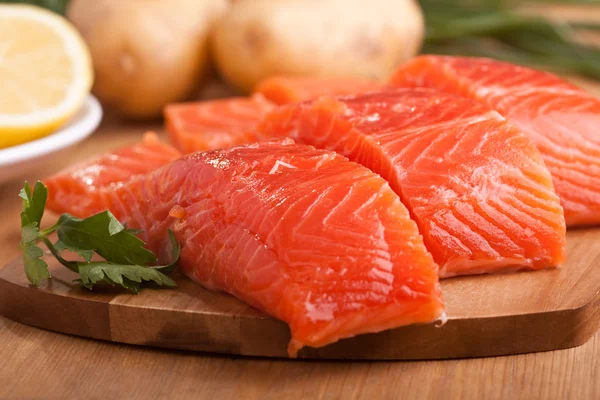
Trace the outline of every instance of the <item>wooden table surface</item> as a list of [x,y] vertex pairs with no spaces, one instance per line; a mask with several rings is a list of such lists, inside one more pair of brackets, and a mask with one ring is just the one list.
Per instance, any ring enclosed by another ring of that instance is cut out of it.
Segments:
[[[412,362],[326,362],[249,358],[169,351],[101,342],[49,332],[19,324],[0,316],[0,398],[35,399],[118,399],[204,398],[229,399],[272,398],[276,399],[399,398],[434,399],[446,398],[493,399],[600,399],[600,332],[583,346],[566,350],[514,356],[477,359]],[[109,148],[136,141],[145,130],[151,128],[162,131],[160,125],[126,124],[106,117],[99,131],[65,157],[57,158],[44,170],[25,178],[31,181],[41,178],[66,165]],[[18,255],[20,202],[17,194],[23,182],[0,184],[0,264],[4,264]],[[600,85],[587,85],[590,90],[600,95]]]

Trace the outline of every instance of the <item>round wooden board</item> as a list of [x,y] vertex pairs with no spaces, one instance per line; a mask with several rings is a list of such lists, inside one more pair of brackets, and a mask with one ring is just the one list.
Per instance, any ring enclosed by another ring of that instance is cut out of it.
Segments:
[[[347,339],[320,349],[304,348],[298,356],[302,358],[337,359],[438,359],[503,355],[559,349],[581,345],[593,335],[600,325],[600,229],[572,230],[568,235],[568,262],[559,269],[545,271],[456,278],[443,281],[442,287],[449,320],[442,328],[431,325],[412,326]],[[273,319],[226,294],[208,291],[183,277],[177,277],[178,289],[147,290],[136,296],[106,289],[101,292],[89,292],[72,283],[73,273],[48,258],[53,277],[37,290],[27,283],[20,260],[16,260],[0,269],[0,314],[19,322],[49,330],[98,339],[141,345],[254,356],[287,357],[286,349],[290,336],[286,323]]]

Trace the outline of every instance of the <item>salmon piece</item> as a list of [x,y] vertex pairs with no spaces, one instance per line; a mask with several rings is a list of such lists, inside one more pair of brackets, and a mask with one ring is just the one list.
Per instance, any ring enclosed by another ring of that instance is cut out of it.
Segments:
[[555,188],[563,206],[566,220],[568,226],[600,224],[600,135],[598,131],[600,124],[600,99],[549,73],[489,59],[434,56],[421,56],[400,67],[391,80],[391,85],[409,87],[428,87],[472,98],[498,111],[512,124],[527,134],[537,145],[552,176]]
[[85,217],[94,213],[97,208],[96,205],[104,190],[111,188],[138,175],[146,174],[181,157],[180,153],[171,146],[160,141],[157,135],[152,132],[147,132],[140,143],[112,151],[92,160],[77,164],[46,179],[44,183],[52,194],[47,200],[46,209],[56,213],[63,213],[67,212],[78,217]]
[[383,85],[375,82],[353,78],[327,78],[292,76],[275,76],[261,80],[253,92],[261,94],[269,100],[279,105],[299,102],[314,99],[326,95],[335,96],[356,94],[381,90]]
[[[107,186],[88,213],[109,209],[118,219],[132,228],[143,229],[142,237],[151,249],[163,257],[168,246],[167,229],[171,228],[182,247],[179,265],[184,274],[208,289],[227,292],[289,324],[292,336],[288,352],[294,357],[302,346],[320,347],[347,337],[417,323],[428,323],[444,317],[437,268],[408,212],[386,181],[366,168],[332,152],[296,144],[288,140],[189,155],[148,174],[135,176],[119,185]],[[77,204],[71,204],[72,211],[79,211]],[[50,189],[50,199],[56,194]]]
[[259,84],[255,94],[250,97],[240,97],[209,101],[169,104],[165,108],[166,129],[174,146],[185,154],[194,152],[225,148],[257,141],[255,130],[257,123],[278,104],[290,103],[312,98],[324,94],[338,94],[355,93],[379,89],[381,85],[367,81],[352,79],[326,79],[299,77],[276,77],[266,79]]
[[496,112],[471,100],[426,89],[407,89],[336,98],[325,97],[316,101],[281,107],[271,113],[259,128],[263,137],[289,136],[307,144],[336,151],[380,174],[399,195],[418,225],[426,246],[440,266],[440,277],[529,269],[535,270],[557,266],[565,260],[565,223],[558,197],[554,192],[550,176],[535,145],[518,130],[511,126]]
[[256,136],[254,132],[254,128],[267,112],[274,108],[274,104],[257,94],[251,97],[236,97],[218,100],[183,103],[175,103],[167,105],[164,112],[166,123],[166,129],[174,146],[182,152],[186,154],[194,152],[230,147],[256,141]]

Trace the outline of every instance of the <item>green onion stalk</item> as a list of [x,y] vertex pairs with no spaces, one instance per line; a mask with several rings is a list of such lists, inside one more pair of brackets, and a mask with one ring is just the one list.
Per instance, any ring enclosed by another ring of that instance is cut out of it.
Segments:
[[[485,0],[421,0],[426,22],[426,34],[423,53],[489,57],[519,64],[552,70],[563,73],[578,74],[600,80],[600,47],[584,43],[577,39],[577,34],[583,31],[600,31],[600,23],[575,21],[559,21],[539,16],[521,13],[517,1]],[[527,2],[540,4],[597,6],[600,18],[600,0],[539,0]]]

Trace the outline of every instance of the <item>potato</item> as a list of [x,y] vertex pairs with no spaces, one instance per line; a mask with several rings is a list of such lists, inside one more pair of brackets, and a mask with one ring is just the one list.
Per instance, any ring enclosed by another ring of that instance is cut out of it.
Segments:
[[424,33],[424,22],[421,10],[417,2],[413,0],[254,0],[236,0],[225,17],[217,24],[211,42],[211,48],[216,64],[224,79],[246,91],[250,91],[259,80],[272,75],[300,75],[350,77],[384,80],[391,74],[397,65],[413,56],[421,49]]
[[166,103],[184,100],[196,89],[208,67],[208,35],[216,19],[224,13],[228,6],[228,0],[72,0],[67,11],[67,16],[79,29],[91,51],[96,76],[93,91],[101,101],[129,117],[142,118],[160,116]]

